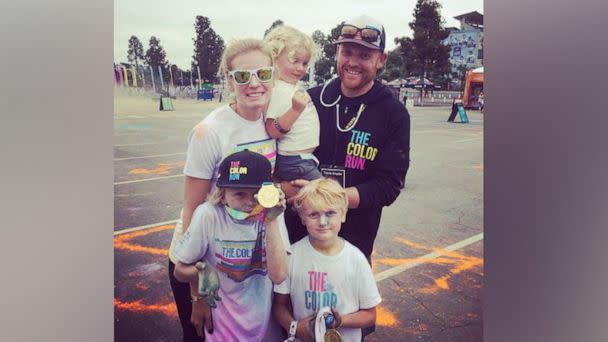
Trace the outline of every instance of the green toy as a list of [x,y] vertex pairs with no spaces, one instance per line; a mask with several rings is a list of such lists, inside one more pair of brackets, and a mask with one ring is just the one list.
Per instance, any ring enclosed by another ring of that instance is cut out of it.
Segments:
[[199,295],[205,298],[205,300],[210,307],[214,308],[218,307],[216,301],[220,301],[221,299],[218,294],[220,286],[219,278],[216,270],[210,265],[204,262],[198,262],[194,265],[198,270],[198,291]]

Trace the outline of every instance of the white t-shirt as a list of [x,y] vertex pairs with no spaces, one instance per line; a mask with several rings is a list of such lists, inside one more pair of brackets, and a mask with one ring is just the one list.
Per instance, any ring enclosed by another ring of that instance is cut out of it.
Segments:
[[[343,315],[374,307],[380,303],[381,299],[371,268],[362,252],[346,240],[342,250],[339,254],[332,256],[323,255],[314,249],[307,236],[291,246],[292,253],[289,257],[289,273],[287,278],[283,283],[274,286],[274,292],[290,295],[294,317],[298,320],[316,313],[323,307],[330,306]],[[344,341],[361,341],[361,329],[345,328],[339,328]]]
[[[205,341],[262,341],[265,337],[271,316],[272,292],[272,283],[267,274],[265,227],[260,221],[234,221],[226,212],[224,206],[205,202],[195,210],[190,227],[183,237],[176,245],[173,251],[174,258],[183,263],[191,264],[200,260],[214,266],[218,272],[220,287],[218,293],[221,298],[213,312],[214,333],[209,335],[205,330]],[[285,225],[279,225],[283,236],[287,235]]]
[[[314,105],[310,104],[305,108],[288,133],[283,136],[278,142],[278,149],[279,153],[286,152],[294,152],[316,147],[319,145],[319,140],[320,128],[318,116]],[[280,80],[277,80],[273,89],[270,103],[267,112],[267,119],[276,118],[282,115],[290,109],[292,104],[292,97],[296,90],[296,86]]]
[[[229,104],[216,109],[194,127],[190,133],[186,162],[184,169],[184,174],[192,177],[211,180],[210,194],[214,191],[220,163],[227,155],[246,149],[263,154],[270,160],[273,167],[276,159],[275,141],[269,137],[265,129],[263,117],[255,121],[250,121],[243,118],[231,109]],[[169,251],[169,256],[172,262],[176,263],[171,254],[176,242],[183,236],[182,212],[175,228]]]

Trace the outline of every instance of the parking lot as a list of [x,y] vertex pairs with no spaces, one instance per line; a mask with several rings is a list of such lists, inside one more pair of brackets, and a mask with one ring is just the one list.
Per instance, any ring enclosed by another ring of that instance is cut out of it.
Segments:
[[[476,111],[467,111],[470,123],[447,123],[450,107],[412,107],[408,105],[411,117],[411,161],[405,188],[392,206],[385,208],[373,256],[373,269],[383,300],[379,307],[376,332],[368,337],[368,341],[482,341],[483,241],[483,115]],[[173,100],[174,111],[158,111],[158,100],[147,95],[118,91],[115,96],[114,117],[114,175],[115,341],[178,341],[180,329],[167,276],[167,252],[174,225],[182,205],[184,165],[188,131],[220,103],[181,99]]]

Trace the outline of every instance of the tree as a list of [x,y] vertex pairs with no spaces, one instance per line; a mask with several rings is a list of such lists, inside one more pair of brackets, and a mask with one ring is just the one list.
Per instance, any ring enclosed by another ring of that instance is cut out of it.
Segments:
[[[136,69],[139,76],[140,67],[140,61],[144,61],[143,45],[140,41],[136,36],[132,35],[128,42],[128,47],[127,56],[129,63],[135,64],[135,71]],[[138,84],[143,84],[141,83],[143,75],[137,77],[138,81]]]
[[146,64],[150,66],[155,67],[159,66],[164,67],[167,65],[166,57],[166,53],[163,48],[160,44],[160,40],[154,36],[152,36],[149,41],[149,48],[146,50],[145,57]]
[[282,20],[278,19],[279,20],[275,20],[272,24],[264,33],[264,38],[266,37],[268,33],[278,26],[283,25],[284,23]]
[[439,13],[441,6],[436,0],[418,0],[413,12],[414,20],[409,23],[409,27],[414,31],[413,38],[400,38],[396,39],[400,45],[402,56],[405,60],[407,70],[418,73],[421,77],[426,77],[432,80],[439,80],[449,73],[449,47],[441,43],[450,34],[443,26],[444,22]]
[[[157,70],[159,66],[163,69],[163,80],[166,85],[169,78],[169,76],[166,70],[168,63],[166,59],[166,53],[163,48],[160,44],[160,40],[154,36],[152,36],[149,41],[149,47],[145,54],[145,61],[148,66],[152,66],[154,74],[157,74]],[[155,82],[158,87],[161,83],[159,77],[155,77]]]
[[218,79],[217,74],[223,51],[225,47],[224,41],[210,26],[210,22],[209,18],[200,15],[196,17],[194,26],[195,28],[196,36],[193,40],[194,44],[194,52],[192,65],[192,69],[196,71],[197,65],[200,69],[202,81],[206,80],[214,82]]
[[139,65],[139,61],[143,61],[144,59],[143,46],[139,39],[135,36],[133,34],[128,41],[128,48],[127,55],[129,63],[134,63],[137,68]]
[[332,67],[335,72],[336,66],[335,56],[336,54],[336,47],[333,43],[338,37],[340,28],[344,22],[333,28],[327,36],[319,30],[314,31],[312,34],[312,38],[319,48],[319,57],[315,64],[315,73],[314,78],[316,83],[320,84],[332,78]]
[[406,70],[400,48],[396,46],[396,48],[388,52],[388,57],[382,71],[379,76],[380,78],[385,80],[390,81],[396,78],[403,78],[408,76]]
[[316,29],[312,34],[312,38],[315,43],[319,49],[318,57],[314,65],[314,73],[313,77],[316,84],[320,84],[331,78],[331,73],[332,61],[326,56],[325,51],[326,46],[330,44],[329,41],[322,31]]

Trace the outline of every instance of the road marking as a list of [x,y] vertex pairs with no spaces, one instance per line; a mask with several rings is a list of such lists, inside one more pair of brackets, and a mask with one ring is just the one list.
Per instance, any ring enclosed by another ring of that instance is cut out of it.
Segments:
[[114,185],[119,185],[135,183],[141,182],[152,181],[156,180],[174,178],[179,177],[183,177],[183,173],[178,175],[167,176],[159,177],[149,178],[137,180],[130,181],[116,182],[115,181]]
[[117,158],[114,159],[114,161],[120,161],[136,159],[140,159],[151,158],[169,156],[178,155],[182,155],[188,153],[186,152],[180,152],[178,153],[166,154],[152,155],[135,157]]
[[157,223],[142,226],[130,228],[127,228],[120,230],[114,232],[114,236],[115,236],[132,232],[141,230],[148,229],[160,226],[172,224],[177,222],[177,220],[171,220],[169,221],[168,221]]
[[[420,265],[426,262],[417,262],[415,263],[405,263],[394,267],[374,275],[377,283],[388,278],[392,277],[409,269]],[[483,233],[479,233],[466,239],[446,247],[442,250],[449,251],[454,251],[460,249],[483,239]],[[436,251],[427,254],[419,258],[424,260],[433,259],[437,258],[447,253],[441,251]]]
[[453,143],[457,143],[473,141],[481,139],[483,139],[483,137],[478,137],[474,138],[466,139],[455,141],[451,142]]

